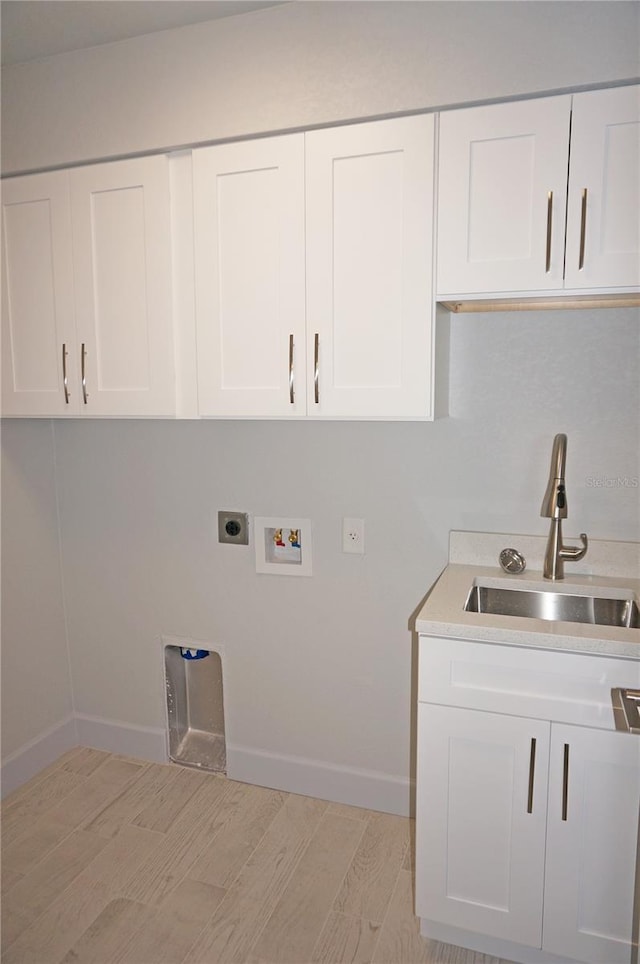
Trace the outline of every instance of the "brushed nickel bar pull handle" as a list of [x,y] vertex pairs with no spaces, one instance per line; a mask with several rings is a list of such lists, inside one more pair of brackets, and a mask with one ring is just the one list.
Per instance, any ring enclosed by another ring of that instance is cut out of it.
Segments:
[[562,803],[562,821],[567,821],[568,805],[568,791],[569,769],[569,744],[564,744],[563,780]]
[[289,396],[290,404],[294,404],[295,397],[294,386],[294,335],[290,333],[289,340]]
[[530,760],[529,773],[528,798],[527,813],[530,814],[533,812],[534,781],[535,769],[536,745],[536,738],[531,738]]
[[81,381],[82,385],[83,401],[86,406],[88,398],[89,397],[86,385],[86,355],[87,355],[85,343],[82,343],[81,348]]
[[62,343],[62,365],[63,381],[65,404],[69,405],[70,393],[68,388],[67,359],[68,351],[67,353],[66,343]]
[[314,344],[314,395],[315,403],[319,404],[319,333],[315,333]]
[[581,205],[581,221],[580,238],[579,261],[578,267],[581,271],[584,267],[585,254],[586,232],[587,204],[587,188],[584,188],[582,192]]
[[546,273],[550,273],[551,263],[552,228],[553,204],[553,191],[548,191],[547,208],[547,222],[546,245],[546,265],[545,269]]

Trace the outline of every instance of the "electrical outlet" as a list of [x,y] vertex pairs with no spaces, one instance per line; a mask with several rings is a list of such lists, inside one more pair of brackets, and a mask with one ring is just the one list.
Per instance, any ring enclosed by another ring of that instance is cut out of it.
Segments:
[[218,511],[218,541],[221,543],[241,545],[248,545],[249,540],[248,533],[248,516],[246,513],[227,511]]
[[364,520],[356,518],[343,518],[343,530],[342,551],[346,553],[359,554],[364,554]]

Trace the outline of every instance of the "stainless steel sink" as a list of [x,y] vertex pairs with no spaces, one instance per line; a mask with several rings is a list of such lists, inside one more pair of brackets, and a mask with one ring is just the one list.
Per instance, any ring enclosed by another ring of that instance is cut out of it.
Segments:
[[640,628],[640,611],[634,598],[615,598],[603,596],[541,590],[520,589],[480,585],[474,585],[469,592],[464,609],[469,612],[532,618],[553,621],[563,621],[630,628]]

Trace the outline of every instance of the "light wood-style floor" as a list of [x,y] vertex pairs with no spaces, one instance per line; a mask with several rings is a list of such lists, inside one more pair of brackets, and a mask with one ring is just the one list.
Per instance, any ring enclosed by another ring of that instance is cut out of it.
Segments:
[[411,822],[407,819],[235,782],[218,775],[172,765],[150,764],[88,748],[76,748],[6,799],[2,809],[2,847],[3,964],[98,964],[222,964],[229,961],[244,964],[374,964],[502,964],[492,958],[421,938],[413,911]]

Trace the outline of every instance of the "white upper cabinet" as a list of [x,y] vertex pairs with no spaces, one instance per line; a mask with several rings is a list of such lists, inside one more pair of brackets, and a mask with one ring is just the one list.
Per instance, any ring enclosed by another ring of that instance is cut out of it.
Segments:
[[640,285],[640,252],[638,220],[640,103],[638,86],[451,111],[440,115],[437,257],[437,296],[441,299],[471,294],[564,293],[568,291],[631,290]]
[[572,288],[607,286],[627,287],[640,285],[640,86],[631,86],[574,95],[573,100],[568,206],[565,285]]
[[[2,187],[2,415],[57,415],[77,409],[76,391],[69,386],[70,369],[76,357],[71,240],[71,222],[67,172],[58,172],[3,181]],[[67,394],[64,383],[65,368],[67,372]]]
[[432,257],[434,117],[420,116],[310,132],[306,137],[307,310],[308,410],[310,415],[358,417],[432,417]]
[[441,115],[438,184],[437,295],[467,292],[500,292],[562,288],[564,252],[564,229],[571,97],[562,97],[445,112]]
[[171,291],[171,238],[168,168],[167,157],[159,156],[86,167],[71,171],[70,184],[73,230],[73,254],[77,329],[82,384],[81,411],[91,415],[168,416],[175,414],[175,386]]
[[203,415],[253,417],[309,416],[359,418],[432,418],[432,320],[433,116],[376,122],[195,150],[193,156],[199,414]]
[[193,152],[194,216],[198,377],[198,402],[200,415],[217,416],[273,417],[306,413],[306,396],[304,240],[304,134],[297,134],[198,149]]
[[90,166],[52,174],[27,176],[3,183],[3,415],[169,416],[175,414],[175,384],[172,315],[170,207],[167,159],[161,156]]

